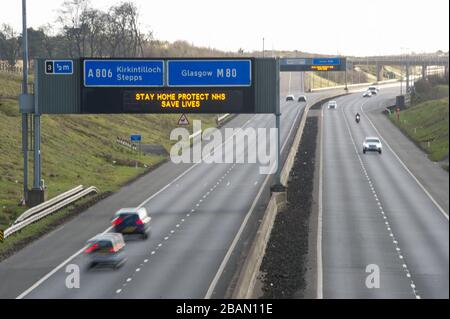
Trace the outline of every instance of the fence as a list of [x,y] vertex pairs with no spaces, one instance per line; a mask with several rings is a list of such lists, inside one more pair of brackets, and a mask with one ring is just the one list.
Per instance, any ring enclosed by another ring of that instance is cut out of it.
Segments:
[[137,151],[138,149],[138,148],[136,144],[132,143],[127,139],[121,138],[122,137],[117,137],[116,139],[116,143],[123,146],[127,147],[134,151]]
[[23,68],[21,67],[16,66],[12,66],[5,62],[0,62],[0,72],[7,73],[13,73],[20,74],[23,72]]

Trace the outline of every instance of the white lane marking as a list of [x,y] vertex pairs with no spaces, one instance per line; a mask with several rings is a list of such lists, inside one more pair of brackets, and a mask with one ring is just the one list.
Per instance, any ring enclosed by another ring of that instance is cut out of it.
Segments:
[[[32,291],[38,287],[49,278],[55,274],[59,270],[72,260],[82,253],[86,247],[85,245],[84,247],[57,266],[47,274],[26,290],[15,299],[22,299],[28,295]],[[169,187],[175,183],[193,169],[198,165],[202,163],[200,162],[194,164],[157,192],[149,197],[137,207],[140,208],[145,205],[150,201]],[[221,143],[218,147],[221,147],[231,139],[246,126],[256,117],[254,116],[246,122],[232,135],[226,140]],[[109,232],[112,228],[112,226],[108,227],[103,233]]]
[[[210,299],[218,282],[231,255],[234,249],[237,244],[250,216],[254,209],[263,191],[271,175],[267,175],[262,184],[253,202],[242,223],[225,256],[205,295],[204,299]],[[290,136],[297,120],[299,115],[304,113],[301,112],[299,107],[299,109],[284,143],[281,148],[282,153],[287,144]],[[235,163],[233,167],[237,164]]]
[[[354,150],[359,160],[361,166],[365,171],[365,165],[359,152],[358,151],[357,147],[346,116],[345,111],[344,112],[345,107],[343,108],[342,109],[342,114],[350,137],[354,148]],[[398,244],[394,244],[397,255],[397,256],[401,256],[401,251]],[[412,290],[413,294],[417,299],[420,298],[416,289],[414,287]],[[388,230],[390,234],[388,235],[395,240],[395,237],[393,233],[389,228]],[[408,267],[404,267],[406,275],[410,274]],[[410,281],[413,286],[414,282],[413,279],[409,276]],[[362,107],[368,102],[364,102],[361,107],[362,111]],[[385,224],[389,226],[389,224],[386,220]],[[382,210],[382,206],[379,204],[381,210]],[[376,194],[376,192],[373,193]]]
[[231,255],[237,244],[250,216],[254,209],[271,175],[267,175],[265,179],[263,184],[260,189],[244,219],[244,220],[239,229],[221,264],[208,289],[204,299],[210,299],[218,282]]
[[[82,253],[86,247],[85,245],[84,247],[57,266],[51,271],[22,293],[15,299],[22,299],[48,279],[52,276],[59,270],[72,260]],[[164,191],[169,187],[175,183],[193,169],[198,165],[202,163],[200,162],[194,164],[157,192],[149,197],[136,208],[141,208],[154,198]],[[221,147],[229,141],[229,140],[234,138],[234,136],[250,123],[257,116],[254,116],[248,120],[232,135],[228,139],[221,143],[219,147]],[[110,225],[102,234],[108,232],[113,228]],[[236,166],[236,162],[232,167],[234,168]],[[179,225],[176,226],[178,229]],[[285,145],[281,148],[283,149]],[[154,252],[151,253],[154,254]]]
[[408,173],[433,203],[447,220],[448,222],[449,218],[449,215],[445,211],[437,202],[433,197],[420,182],[416,177],[409,169],[406,165],[400,158],[389,144],[386,139],[382,136],[374,124],[366,114],[363,107],[365,103],[360,106],[360,107],[363,114],[368,121],[375,130],[384,143],[389,149],[392,153],[397,159],[402,166]]
[[316,246],[317,270],[317,274],[316,299],[323,299],[323,270],[322,239],[323,208],[323,149],[324,121],[324,106],[322,106],[321,115],[321,125],[320,148],[319,181],[318,218]]

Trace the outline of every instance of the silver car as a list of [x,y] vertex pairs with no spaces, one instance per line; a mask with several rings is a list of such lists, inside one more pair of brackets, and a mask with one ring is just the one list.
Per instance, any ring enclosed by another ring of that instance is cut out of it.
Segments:
[[89,268],[100,266],[112,267],[113,268],[118,268],[123,265],[127,258],[124,253],[125,242],[122,234],[116,233],[104,233],[95,236],[87,242],[87,246],[84,251],[85,256],[89,259]]
[[375,95],[378,94],[379,90],[377,87],[373,86],[369,86],[368,88],[368,92],[369,91],[373,94],[371,95]]
[[330,101],[328,104],[328,109],[337,109],[337,102],[335,101]]
[[366,137],[364,142],[363,145],[363,153],[366,154],[366,152],[378,152],[380,155],[382,152],[382,144],[381,140],[377,137]]
[[300,97],[299,95],[298,102],[305,102],[306,104],[307,100],[307,99],[305,95],[301,95]]
[[294,95],[290,95],[292,94],[286,96],[286,101],[295,101],[295,99]]

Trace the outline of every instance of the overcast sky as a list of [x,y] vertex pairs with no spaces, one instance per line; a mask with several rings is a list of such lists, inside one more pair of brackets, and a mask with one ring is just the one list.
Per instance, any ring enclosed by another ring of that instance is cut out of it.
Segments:
[[[222,50],[237,51],[240,47],[246,51],[261,50],[264,36],[266,49],[307,51],[314,53],[352,55],[376,55],[396,53],[404,53],[408,51],[422,52],[449,51],[449,0],[279,0],[275,1],[261,0],[153,0],[133,0],[139,9],[142,27],[153,31],[155,38],[168,41],[185,40],[196,45],[217,48]],[[63,0],[28,0],[28,26],[36,27],[48,23],[54,23]],[[2,3],[0,13],[0,23],[9,23],[19,30],[21,25],[21,0],[0,0]],[[111,0],[90,0],[93,7],[104,9],[121,1]]]

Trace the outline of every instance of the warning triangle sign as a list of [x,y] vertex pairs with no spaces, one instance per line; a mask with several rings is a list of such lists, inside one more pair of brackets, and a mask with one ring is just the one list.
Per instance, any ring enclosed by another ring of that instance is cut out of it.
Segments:
[[183,113],[178,122],[178,125],[189,125],[189,122],[187,116],[184,114]]

